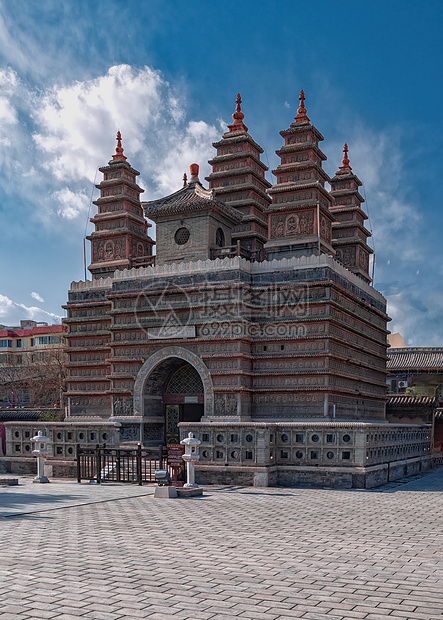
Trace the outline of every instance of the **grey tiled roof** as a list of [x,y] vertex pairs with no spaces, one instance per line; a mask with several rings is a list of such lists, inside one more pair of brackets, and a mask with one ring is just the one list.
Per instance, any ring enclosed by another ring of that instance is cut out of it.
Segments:
[[443,372],[443,348],[439,347],[418,347],[414,348],[389,348],[387,351],[388,358],[387,365],[387,369],[392,371],[399,370],[439,370]]
[[393,395],[388,398],[387,405],[391,407],[391,406],[400,407],[421,406],[426,405],[432,405],[436,403],[438,399],[432,397],[424,396],[420,397],[400,395]]
[[217,199],[212,190],[207,190],[198,182],[192,182],[187,185],[176,192],[158,200],[142,203],[146,216],[155,221],[156,216],[179,215],[189,213],[202,212],[210,210],[216,210],[223,213],[236,223],[242,222],[242,217],[241,213]]

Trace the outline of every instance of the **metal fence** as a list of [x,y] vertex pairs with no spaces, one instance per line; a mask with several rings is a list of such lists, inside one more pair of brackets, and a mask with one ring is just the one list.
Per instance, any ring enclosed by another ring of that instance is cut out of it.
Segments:
[[107,482],[136,483],[141,485],[145,482],[156,482],[154,473],[156,469],[168,469],[166,454],[161,446],[156,452],[144,448],[140,445],[135,448],[112,448],[98,445],[93,447],[84,447],[77,445],[76,454],[78,483],[84,480],[93,480],[98,483]]

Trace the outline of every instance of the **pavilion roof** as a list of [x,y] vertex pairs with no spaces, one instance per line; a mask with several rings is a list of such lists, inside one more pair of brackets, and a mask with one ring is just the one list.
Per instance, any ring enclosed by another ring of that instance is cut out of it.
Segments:
[[223,214],[236,223],[242,222],[242,216],[240,212],[218,200],[215,196],[214,191],[205,189],[198,180],[192,181],[176,192],[165,197],[157,200],[142,203],[146,216],[155,221],[157,216],[182,215],[215,210]]

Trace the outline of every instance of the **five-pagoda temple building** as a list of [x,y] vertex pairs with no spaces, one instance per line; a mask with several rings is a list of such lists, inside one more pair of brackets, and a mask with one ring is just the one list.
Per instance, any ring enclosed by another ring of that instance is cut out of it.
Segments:
[[[71,283],[67,306],[69,369],[69,421],[105,420],[117,426],[120,445],[140,441],[146,446],[175,444],[191,430],[202,441],[197,476],[202,482],[226,482],[261,485],[306,483],[361,487],[379,485],[398,470],[404,476],[429,466],[429,430],[428,426],[388,424],[385,419],[387,326],[386,301],[373,287],[369,267],[370,249],[358,177],[353,173],[345,144],[343,160],[332,180],[323,169],[322,135],[308,118],[303,90],[297,115],[288,128],[279,132],[285,143],[276,152],[280,159],[273,186],[264,178],[267,168],[261,160],[262,149],[248,132],[238,95],[232,124],[215,145],[208,190],[199,179],[199,166],[191,165],[189,179],[171,195],[141,203],[136,172],[124,156],[119,133],[116,151],[103,173],[92,235],[91,281]],[[149,220],[156,223],[155,257],[153,240],[148,236]]]

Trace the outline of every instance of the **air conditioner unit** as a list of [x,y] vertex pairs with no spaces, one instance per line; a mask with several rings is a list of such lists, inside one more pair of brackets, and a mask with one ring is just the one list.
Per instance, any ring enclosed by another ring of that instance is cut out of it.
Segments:
[[408,385],[407,381],[399,381],[398,386],[400,388],[407,388],[408,386]]

